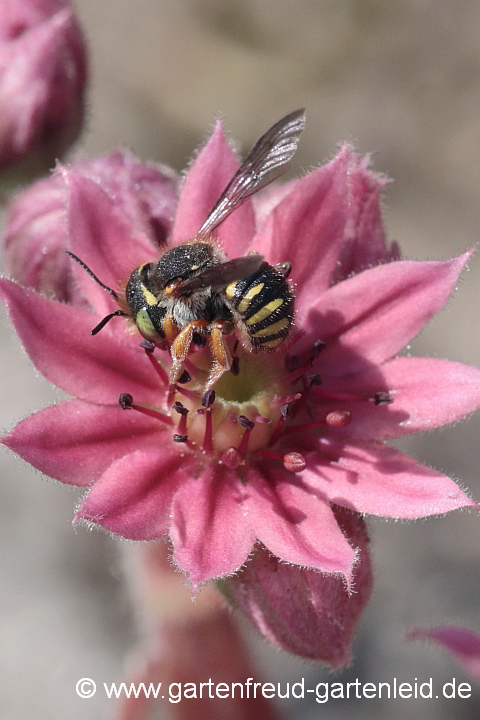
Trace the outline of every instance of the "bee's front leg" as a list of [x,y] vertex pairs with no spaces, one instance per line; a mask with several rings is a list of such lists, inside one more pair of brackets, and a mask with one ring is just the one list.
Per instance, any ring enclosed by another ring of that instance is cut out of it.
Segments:
[[188,356],[194,333],[200,333],[205,332],[208,326],[208,322],[204,320],[195,320],[187,324],[185,328],[178,333],[172,343],[170,350],[171,352],[172,364],[169,375],[169,387],[172,388],[181,376],[183,371],[183,365]]
[[210,324],[208,328],[210,335],[210,342],[213,359],[213,364],[204,390],[206,392],[211,389],[224,373],[230,369],[232,364],[232,357],[223,336],[232,332],[232,326],[229,322],[220,320]]

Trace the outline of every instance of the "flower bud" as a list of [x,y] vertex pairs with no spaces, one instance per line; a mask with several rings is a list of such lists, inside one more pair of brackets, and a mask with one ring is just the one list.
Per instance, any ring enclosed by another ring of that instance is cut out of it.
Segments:
[[334,508],[336,519],[352,546],[359,548],[359,558],[355,570],[353,592],[349,594],[342,580],[338,577],[283,563],[262,548],[257,549],[242,571],[222,582],[226,596],[234,605],[244,611],[261,634],[276,645],[289,652],[311,659],[326,663],[333,668],[340,668],[351,661],[351,645],[358,620],[370,596],[372,587],[372,571],[368,548],[368,538],[364,521],[359,515],[340,508]]
[[73,141],[80,131],[84,112],[84,96],[87,74],[86,51],[82,32],[72,10],[64,0],[8,0],[3,5],[0,15],[0,167],[4,167],[28,156],[51,164]]
[[[11,205],[7,218],[5,238],[5,268],[12,278],[24,285],[68,303],[79,305],[84,304],[77,284],[72,279],[72,262],[64,252],[70,247],[68,226],[76,219],[68,217],[70,188],[60,172],[48,178],[40,180],[18,195]],[[124,217],[125,227],[143,231],[154,247],[161,247],[170,232],[175,205],[177,180],[175,174],[167,168],[149,163],[143,163],[127,152],[115,151],[108,155],[76,163],[69,170],[78,177],[94,181],[100,192],[104,191],[112,201],[116,211]]]

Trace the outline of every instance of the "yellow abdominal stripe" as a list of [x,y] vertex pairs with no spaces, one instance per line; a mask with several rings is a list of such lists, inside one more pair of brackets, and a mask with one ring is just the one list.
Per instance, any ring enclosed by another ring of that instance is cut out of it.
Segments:
[[[252,337],[264,337],[276,334],[284,330],[289,324],[289,318],[282,318],[276,322],[254,333]],[[267,345],[270,343],[266,343],[263,345]]]
[[259,283],[248,290],[248,291],[242,299],[237,308],[240,313],[242,313],[246,311],[252,299],[261,292],[264,287],[264,283]]
[[283,298],[276,298],[268,303],[264,306],[256,313],[246,321],[246,325],[253,325],[260,322],[266,318],[276,310],[283,304],[284,300]]

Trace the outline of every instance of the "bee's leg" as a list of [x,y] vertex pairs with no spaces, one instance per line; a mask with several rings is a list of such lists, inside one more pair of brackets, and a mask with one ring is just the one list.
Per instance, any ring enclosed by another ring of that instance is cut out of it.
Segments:
[[217,321],[209,325],[210,340],[213,363],[207,382],[204,389],[206,392],[214,386],[214,385],[226,371],[230,370],[232,363],[232,358],[229,350],[224,338],[224,335],[229,333],[233,330],[231,324],[226,321]]
[[177,334],[170,348],[172,361],[169,377],[169,387],[174,386],[177,381],[181,376],[183,371],[183,365],[188,356],[194,333],[201,333],[205,331],[208,326],[208,322],[204,320],[196,320],[190,322],[186,327]]

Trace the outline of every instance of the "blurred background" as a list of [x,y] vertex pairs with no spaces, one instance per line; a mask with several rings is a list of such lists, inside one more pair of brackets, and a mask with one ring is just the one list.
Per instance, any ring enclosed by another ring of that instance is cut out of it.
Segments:
[[[295,162],[299,173],[332,157],[339,142],[349,139],[361,153],[372,152],[374,167],[396,180],[385,193],[385,220],[390,239],[399,241],[406,258],[444,260],[478,243],[480,170],[480,4],[475,0],[131,0],[78,0],[76,6],[89,43],[91,76],[86,129],[74,152],[91,155],[126,145],[142,158],[166,162],[181,171],[219,114],[244,152],[277,118],[298,107],[307,107],[307,126]],[[124,587],[118,541],[70,524],[78,492],[50,482],[6,451],[1,453],[0,668],[0,716],[9,720],[110,717],[114,705],[100,692],[88,701],[75,696],[75,681],[84,676],[107,682],[124,679],[125,656],[136,637],[131,608]],[[306,676],[307,687],[326,680],[423,682],[470,681],[448,656],[432,647],[404,641],[407,628],[448,622],[480,630],[480,528],[478,515],[460,511],[445,517],[407,523],[370,520],[376,576],[375,591],[358,633],[353,667],[334,678],[321,669],[276,652],[246,630],[259,670],[266,681],[297,681]],[[476,257],[447,308],[412,345],[412,353],[479,364],[480,260]],[[468,700],[337,700],[319,708],[314,699],[278,701],[284,718],[375,718],[438,720],[478,718],[479,686],[472,681],[474,695]],[[402,441],[401,447],[421,461],[458,479],[479,499],[479,417],[440,431]],[[0,425],[5,428],[60,396],[37,375],[2,312]]]

